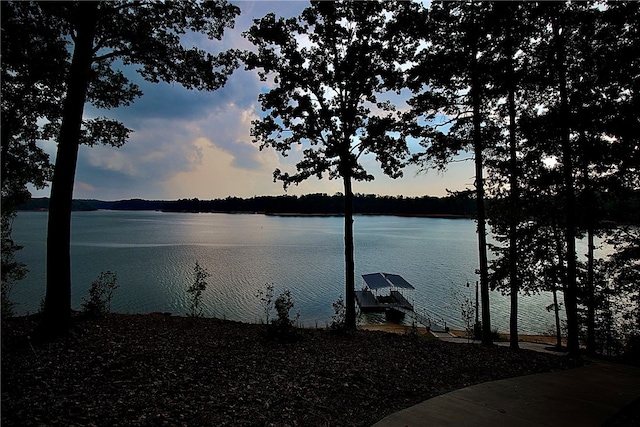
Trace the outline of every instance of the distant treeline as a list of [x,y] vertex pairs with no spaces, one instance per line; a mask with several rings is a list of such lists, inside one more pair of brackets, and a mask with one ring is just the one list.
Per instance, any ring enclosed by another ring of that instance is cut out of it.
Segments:
[[[115,201],[105,201],[89,199],[73,200],[73,211],[112,210],[150,210],[172,212],[258,213],[280,215],[340,215],[344,213],[342,194],[338,193],[334,195],[321,194],[268,196],[258,196],[250,198],[229,197],[222,199],[206,200],[194,199],[182,199],[170,201],[134,199]],[[420,197],[386,196],[356,194],[354,200],[354,212],[358,214],[452,217],[474,218],[476,211],[476,202],[471,193],[456,193],[445,197],[424,196]],[[605,211],[605,219],[615,223],[640,224],[640,194],[624,199],[602,201],[602,205],[597,208]],[[20,206],[18,210],[48,210],[49,198],[33,198],[27,204]]]
[[[258,196],[250,198],[227,197],[223,199],[201,200],[196,198],[165,201],[135,199],[116,201],[107,201],[82,199],[73,201],[73,210],[86,211],[102,209],[113,210],[151,210],[173,212],[210,212],[282,214],[291,215],[297,214],[308,215],[340,215],[345,213],[342,194],[329,195],[325,194],[310,194],[299,196],[292,195],[272,196]],[[360,214],[461,217],[474,217],[476,210],[474,200],[464,195],[453,195],[445,197],[425,196],[421,197],[385,196],[356,194],[354,200],[354,212]],[[34,198],[24,205],[20,206],[18,210],[46,210],[48,206],[48,198]]]

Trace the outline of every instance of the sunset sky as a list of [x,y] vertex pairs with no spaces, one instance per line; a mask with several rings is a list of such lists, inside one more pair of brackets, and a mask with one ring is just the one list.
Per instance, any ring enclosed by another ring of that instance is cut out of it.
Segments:
[[[250,133],[251,121],[257,119],[262,112],[257,100],[260,91],[269,89],[254,73],[239,68],[229,79],[225,87],[212,93],[186,90],[178,84],[149,84],[134,73],[127,73],[145,93],[130,106],[109,111],[99,111],[87,106],[84,117],[105,116],[118,119],[134,131],[126,145],[118,149],[100,146],[92,148],[82,146],[79,154],[74,198],[90,198],[108,200],[135,198],[156,199],[245,197],[285,194],[281,183],[274,183],[272,177],[275,168],[292,171],[298,158],[295,152],[285,159],[271,149],[259,150],[257,144],[252,144]],[[443,196],[447,190],[460,190],[473,185],[473,162],[453,163],[446,174],[439,174],[434,171],[418,174],[415,168],[405,168],[404,177],[396,180],[385,177],[374,158],[364,158],[365,167],[377,178],[371,182],[354,183],[354,192],[384,195],[420,196],[424,195]],[[252,19],[261,17],[272,11],[281,16],[296,16],[307,6],[309,2],[297,1],[280,2],[268,1],[259,2],[235,1],[242,11],[233,30],[228,30],[221,43],[196,37],[195,44],[216,51],[229,48],[251,49],[252,45],[240,35],[252,24]],[[342,182],[325,177],[321,180],[314,178],[288,190],[288,194],[333,193],[342,191]],[[55,143],[49,142],[42,145],[55,161]],[[49,188],[33,192],[34,197],[48,196]]]

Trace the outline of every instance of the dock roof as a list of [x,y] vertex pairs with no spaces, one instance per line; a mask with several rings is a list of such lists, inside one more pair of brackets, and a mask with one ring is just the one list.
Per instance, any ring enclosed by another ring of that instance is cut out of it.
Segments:
[[367,286],[372,290],[384,288],[388,288],[392,287],[404,289],[415,289],[412,285],[407,282],[402,276],[395,274],[391,274],[379,272],[380,273],[374,273],[366,274],[362,275],[363,278]]

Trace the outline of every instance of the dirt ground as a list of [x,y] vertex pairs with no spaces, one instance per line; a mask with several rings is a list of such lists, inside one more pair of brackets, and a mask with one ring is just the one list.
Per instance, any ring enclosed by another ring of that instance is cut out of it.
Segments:
[[[561,370],[574,365],[565,357],[524,350],[516,351],[498,346],[463,345],[404,333],[404,327],[396,328],[399,333],[360,330],[344,334],[318,329],[299,330],[292,341],[269,338],[263,326],[203,318],[186,318],[158,315],[128,315],[112,314],[103,319],[79,321],[72,336],[67,340],[45,344],[33,344],[29,338],[38,320],[33,317],[11,319],[2,329],[1,420],[2,426],[233,426],[369,426],[392,413],[438,395],[474,384],[522,375]],[[375,326],[378,330],[391,327]]]

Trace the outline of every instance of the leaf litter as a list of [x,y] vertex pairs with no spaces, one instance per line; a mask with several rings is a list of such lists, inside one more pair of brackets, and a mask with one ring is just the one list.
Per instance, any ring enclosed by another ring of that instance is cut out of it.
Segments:
[[110,314],[101,319],[79,320],[72,337],[63,341],[39,345],[31,344],[27,337],[38,321],[35,316],[9,319],[2,332],[2,426],[368,426],[392,413],[438,395],[477,383],[517,376],[566,369],[572,365],[563,357],[524,350],[514,351],[507,348],[450,343],[376,331],[356,331],[341,335],[319,329],[304,329],[295,342],[281,342],[268,339],[263,326],[215,319],[178,317],[160,314],[136,315]]

